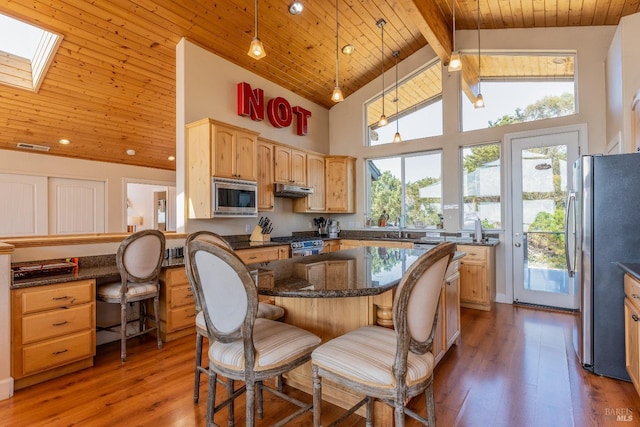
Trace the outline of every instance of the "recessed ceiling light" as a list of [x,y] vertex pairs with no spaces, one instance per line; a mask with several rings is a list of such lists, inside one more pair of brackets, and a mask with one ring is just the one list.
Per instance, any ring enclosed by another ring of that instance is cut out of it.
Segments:
[[169,162],[170,161],[174,161],[175,160],[175,156],[172,155],[168,157]]
[[293,15],[298,15],[303,11],[304,7],[304,5],[299,1],[293,1],[289,6],[289,13]]
[[346,55],[351,55],[355,50],[355,46],[351,45],[352,44],[348,44],[342,47],[342,53]]
[[133,149],[128,149],[127,151],[126,149],[126,154],[130,156],[134,156],[136,153],[137,152]]
[[71,141],[69,139],[63,138],[58,141],[58,142],[63,145],[67,145],[71,143]]

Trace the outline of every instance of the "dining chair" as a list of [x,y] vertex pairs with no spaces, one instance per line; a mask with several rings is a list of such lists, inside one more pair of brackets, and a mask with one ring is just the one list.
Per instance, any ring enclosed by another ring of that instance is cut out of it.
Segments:
[[[212,338],[209,344],[209,368],[207,425],[211,425],[216,412],[228,405],[244,392],[246,399],[246,425],[251,426],[255,425],[255,389],[258,389],[258,417],[262,418],[263,410],[262,390],[265,390],[301,408],[274,425],[281,425],[312,409],[313,405],[291,398],[281,391],[264,385],[263,380],[281,375],[309,361],[312,352],[320,343],[320,338],[305,330],[285,323],[257,317],[258,307],[258,295],[253,276],[242,261],[233,251],[205,240],[194,239],[188,243],[187,248],[193,283],[200,302],[208,332]],[[245,381],[245,389],[233,391],[224,402],[216,405],[216,384],[218,374],[228,379]]]
[[[126,343],[127,339],[155,331],[157,339],[158,350],[162,348],[162,342],[159,331],[159,303],[160,285],[159,278],[164,258],[165,246],[165,237],[163,233],[157,230],[143,230],[132,234],[121,242],[116,255],[116,262],[120,275],[120,280],[99,285],[97,289],[97,300],[109,303],[121,304],[121,321],[119,326],[121,338],[121,361],[126,362]],[[137,320],[127,321],[127,308],[129,304],[138,302],[140,307],[140,314]],[[153,328],[147,328],[148,321],[146,300],[153,300],[154,307]],[[127,335],[127,324],[139,322],[139,331]],[[102,329],[116,331],[116,326]]]
[[[419,257],[404,274],[396,290],[393,305],[393,329],[377,326],[364,326],[333,339],[318,347],[312,354],[312,368],[314,415],[313,426],[320,427],[321,421],[322,379],[326,379],[340,386],[366,396],[330,425],[338,424],[366,403],[366,426],[372,427],[373,405],[374,398],[380,400],[394,408],[395,427],[405,426],[405,414],[428,426],[435,427],[435,407],[433,391],[433,379],[434,357],[431,351],[436,328],[438,307],[446,269],[454,253],[455,243],[448,242],[440,244]],[[426,418],[406,407],[406,402],[421,393],[425,395],[427,411]]]
[[[198,403],[199,399],[200,379],[200,375],[209,373],[208,369],[202,365],[202,354],[203,338],[206,337],[210,340],[200,303],[193,285],[192,273],[188,256],[184,258],[185,267],[194,298],[196,310],[195,326],[196,330],[196,346],[195,369],[194,392],[194,403]],[[195,239],[205,240],[233,251],[231,245],[222,237],[216,233],[204,230],[201,230],[188,235],[185,241],[185,249],[189,242]],[[281,307],[271,304],[259,302],[257,318],[265,318],[273,320],[283,320],[286,311]],[[224,384],[233,390],[233,382]],[[219,383],[223,383],[222,379],[218,379]],[[281,377],[277,384],[281,384]]]

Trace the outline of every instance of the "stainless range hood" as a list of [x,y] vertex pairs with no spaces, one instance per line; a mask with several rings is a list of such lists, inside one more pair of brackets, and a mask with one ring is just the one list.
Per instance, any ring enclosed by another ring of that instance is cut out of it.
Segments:
[[274,183],[274,194],[276,197],[295,198],[301,198],[313,193],[313,188],[299,186],[279,183]]

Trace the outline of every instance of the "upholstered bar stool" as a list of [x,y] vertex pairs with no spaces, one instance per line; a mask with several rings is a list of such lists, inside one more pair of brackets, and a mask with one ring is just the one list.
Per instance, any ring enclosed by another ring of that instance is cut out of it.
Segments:
[[[164,257],[165,245],[165,238],[162,232],[155,230],[143,230],[128,236],[120,245],[115,258],[120,275],[120,281],[103,284],[97,288],[97,300],[109,303],[116,303],[121,305],[121,322],[120,326],[121,342],[121,358],[122,362],[126,361],[126,339],[156,331],[158,349],[162,349],[162,343],[159,331],[159,294],[160,288],[159,277]],[[140,302],[140,318],[132,322],[139,322],[140,330],[133,334],[127,335],[127,316],[127,309],[128,303]],[[147,313],[146,306],[143,301],[153,299],[154,309],[153,328],[147,328]],[[106,329],[115,331],[115,327]]]
[[[189,257],[185,257],[185,266],[194,297],[197,315],[195,320],[196,332],[196,347],[195,368],[194,391],[194,403],[199,402],[200,374],[209,374],[208,369],[202,365],[202,352],[203,338],[206,337],[210,340],[200,302],[193,286],[192,274]],[[230,250],[233,250],[227,241],[217,234],[212,232],[203,230],[192,233],[188,236],[185,242],[185,249],[190,241],[198,239],[222,246]],[[259,303],[257,317],[273,320],[281,320],[284,316],[285,312],[283,308],[273,304]],[[226,383],[227,388],[233,391],[233,382]],[[280,378],[278,384],[282,383]]]
[[214,414],[238,397],[242,393],[236,390],[223,402],[216,406],[216,375],[222,375],[229,379],[245,381],[246,425],[254,426],[255,388],[258,387],[258,416],[262,416],[262,391],[266,390],[298,406],[299,410],[274,425],[281,425],[310,410],[312,405],[301,402],[263,384],[263,380],[281,375],[309,361],[312,351],[320,344],[320,338],[309,332],[291,325],[267,319],[257,318],[258,306],[258,296],[256,286],[250,271],[235,253],[221,246],[203,240],[195,239],[188,243],[187,249],[193,282],[201,304],[208,332],[212,337],[209,350],[209,380],[207,425],[212,425]]
[[[428,426],[435,427],[435,408],[433,392],[433,377],[434,357],[431,352],[435,329],[440,292],[446,269],[455,249],[455,244],[448,242],[439,245],[416,260],[404,275],[396,291],[393,306],[393,318],[394,330],[378,326],[365,326],[333,339],[314,350],[312,354],[313,397],[314,407],[314,426],[319,427],[321,423],[321,380],[324,378],[366,396],[331,425],[338,424],[366,403],[367,426],[372,427],[372,405],[374,399],[381,400],[394,408],[395,427],[404,426],[405,414]],[[405,405],[411,398],[425,392],[427,414],[426,418],[409,409]]]

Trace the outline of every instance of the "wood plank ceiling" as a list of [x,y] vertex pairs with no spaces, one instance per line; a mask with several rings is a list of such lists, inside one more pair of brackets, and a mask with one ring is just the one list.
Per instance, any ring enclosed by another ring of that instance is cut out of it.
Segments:
[[[176,165],[167,158],[175,153],[175,46],[183,36],[220,56],[318,104],[330,108],[335,75],[335,2],[331,0],[302,0],[306,8],[301,15],[293,16],[288,13],[289,0],[259,0],[259,34],[268,55],[257,62],[245,55],[254,33],[254,2],[250,0],[221,0],[204,2],[196,0],[9,0],[0,3],[0,12],[63,35],[63,40],[39,91],[35,93],[11,87],[0,87],[0,149],[15,149],[18,142],[50,146],[48,154],[174,170]],[[340,55],[340,85],[346,97],[380,75],[380,30],[375,26],[378,19],[385,18],[385,69],[392,68],[395,62],[390,52],[400,50],[400,61],[429,43],[445,63],[451,48],[452,2],[445,0],[339,0],[340,26],[339,46],[353,44],[357,50],[350,56]],[[578,7],[568,0],[482,0],[481,5],[481,26],[485,29],[603,25],[616,25],[622,16],[638,12],[640,5],[637,0],[581,0]],[[456,29],[476,29],[477,2],[473,0],[456,0]],[[71,139],[71,145],[57,144],[59,138]],[[126,156],[126,149],[135,149],[137,156]]]

